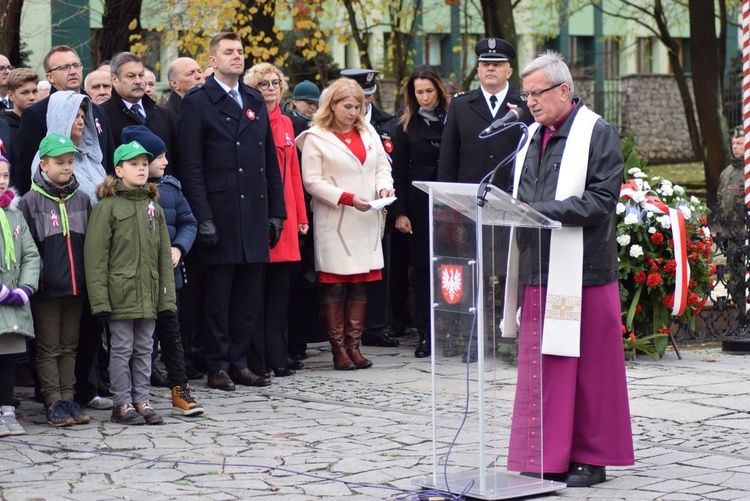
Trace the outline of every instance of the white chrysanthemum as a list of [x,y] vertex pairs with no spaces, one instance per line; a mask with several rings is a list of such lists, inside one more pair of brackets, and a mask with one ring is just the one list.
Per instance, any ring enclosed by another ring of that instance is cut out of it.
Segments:
[[710,237],[711,236],[711,232],[709,227],[705,226],[700,227],[700,231],[704,239],[706,239]]
[[661,192],[664,196],[671,196],[674,194],[674,190],[672,186],[668,186],[662,185]]
[[642,172],[640,168],[638,167],[634,167],[630,169],[629,168],[628,173],[629,175],[634,176],[637,174]]
[[619,245],[624,247],[630,244],[631,239],[630,235],[626,234],[624,234],[617,237],[617,241]]
[[700,201],[697,197],[693,196],[690,197],[690,202],[694,204],[696,204],[700,203]]
[[646,220],[647,220],[651,219],[654,215],[655,214],[651,211],[647,211],[646,214]]
[[682,212],[686,219],[689,219],[692,215],[692,210],[686,205],[680,205],[678,209]]
[[663,215],[659,217],[656,219],[663,229],[670,229],[671,227],[671,220],[669,216],[667,215]]
[[641,179],[647,178],[648,176],[647,174],[641,171],[638,172],[634,174],[633,175],[634,178]]
[[643,250],[641,246],[636,244],[635,244],[631,246],[629,253],[631,257],[636,258],[641,257],[643,254]]
[[666,179],[663,179],[661,180],[662,186],[667,186],[672,187],[673,185],[673,184],[670,180]]
[[618,202],[616,206],[616,214],[619,215],[625,212],[626,208],[625,204]]
[[634,202],[639,203],[643,202],[645,199],[646,194],[642,191],[638,191],[634,193],[633,193],[631,198],[632,198]]
[[648,232],[649,234],[653,234],[657,231],[655,227],[652,226],[648,228]]
[[633,225],[638,223],[639,222],[638,217],[637,215],[630,213],[632,214],[627,214],[624,219],[624,224],[629,225]]
[[675,194],[680,196],[685,194],[685,192],[684,188],[679,185],[674,185],[673,188]]

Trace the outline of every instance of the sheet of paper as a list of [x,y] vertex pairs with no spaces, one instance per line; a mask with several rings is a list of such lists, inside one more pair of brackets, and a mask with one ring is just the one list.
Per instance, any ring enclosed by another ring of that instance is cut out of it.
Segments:
[[368,202],[372,210],[378,210],[389,205],[393,203],[397,198],[396,196],[387,197],[378,199]]

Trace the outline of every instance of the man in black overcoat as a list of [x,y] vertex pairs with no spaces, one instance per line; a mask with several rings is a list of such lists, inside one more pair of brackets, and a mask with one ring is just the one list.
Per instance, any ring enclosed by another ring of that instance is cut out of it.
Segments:
[[207,328],[204,353],[209,372],[208,387],[232,391],[236,385],[263,386],[270,384],[270,379],[252,374],[247,365],[247,355],[261,300],[263,265],[269,261],[269,245],[277,244],[286,214],[281,177],[265,102],[260,94],[243,83],[240,78],[244,71],[244,52],[239,36],[234,33],[222,33],[211,39],[209,60],[215,71],[202,86],[194,88],[183,97],[178,123],[183,189],[198,222],[198,252],[204,271],[204,306]]
[[122,52],[114,55],[110,63],[110,69],[112,77],[112,88],[111,97],[102,106],[108,117],[114,141],[115,148],[122,144],[121,136],[123,128],[134,125],[144,125],[164,142],[167,147],[166,155],[168,163],[165,173],[179,178],[179,151],[177,141],[177,120],[176,116],[157,104],[152,98],[145,94],[145,68],[139,56],[130,52]]
[[187,92],[198,85],[202,85],[205,81],[200,65],[193,59],[189,57],[179,57],[169,64],[167,76],[171,90],[170,95],[163,107],[172,112],[177,116],[179,112],[182,99]]

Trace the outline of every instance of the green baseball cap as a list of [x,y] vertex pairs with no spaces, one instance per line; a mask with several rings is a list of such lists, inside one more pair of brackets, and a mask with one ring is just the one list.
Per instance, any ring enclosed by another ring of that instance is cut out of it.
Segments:
[[123,161],[131,159],[141,155],[146,155],[150,160],[154,156],[146,150],[141,144],[136,141],[133,141],[129,143],[123,144],[116,149],[114,153],[114,162],[115,166],[120,164]]
[[59,134],[49,134],[40,142],[39,149],[40,159],[48,156],[55,157],[68,153],[74,153],[80,151],[73,143],[71,139],[67,136]]

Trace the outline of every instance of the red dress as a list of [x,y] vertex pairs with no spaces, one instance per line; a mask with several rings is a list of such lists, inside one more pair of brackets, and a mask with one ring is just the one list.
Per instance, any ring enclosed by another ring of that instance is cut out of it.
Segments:
[[[317,272],[319,283],[349,283],[370,282],[382,280],[382,270],[370,270],[369,272],[350,275],[340,275],[321,271]],[[366,155],[364,144],[359,134],[354,128],[348,135],[334,133],[347,147],[361,163],[365,163]],[[353,206],[353,202],[354,194],[344,192],[338,202],[345,205]]]

